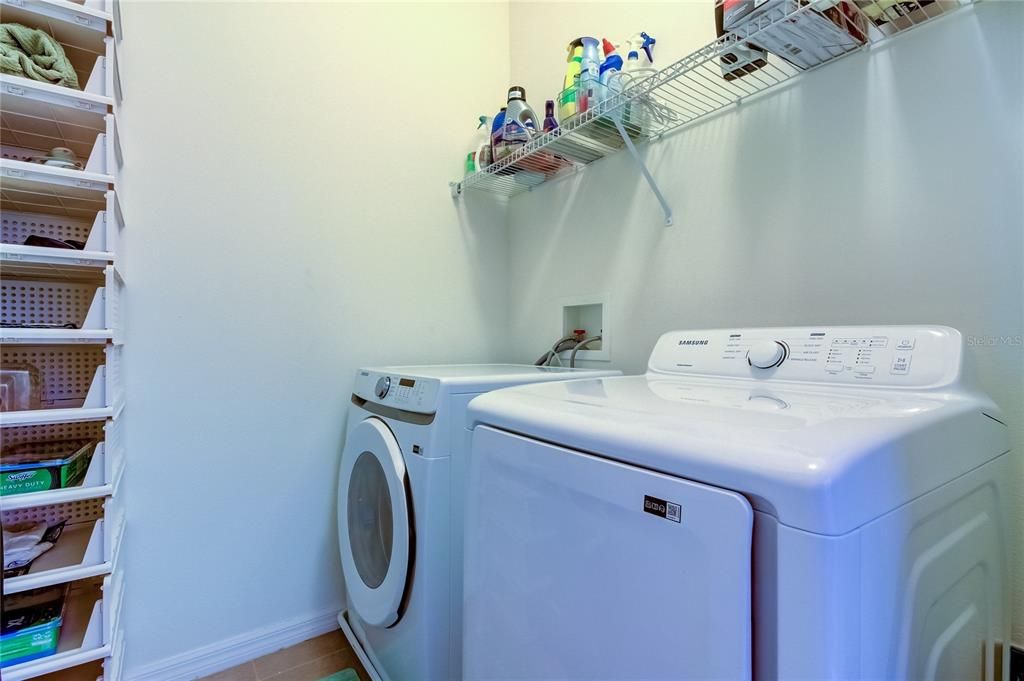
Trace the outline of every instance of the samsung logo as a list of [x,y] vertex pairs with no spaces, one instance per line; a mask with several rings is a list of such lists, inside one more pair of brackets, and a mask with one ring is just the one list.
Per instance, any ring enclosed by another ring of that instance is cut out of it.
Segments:
[[678,346],[689,346],[708,345],[710,340],[703,339],[699,340],[693,339],[686,339],[678,341]]

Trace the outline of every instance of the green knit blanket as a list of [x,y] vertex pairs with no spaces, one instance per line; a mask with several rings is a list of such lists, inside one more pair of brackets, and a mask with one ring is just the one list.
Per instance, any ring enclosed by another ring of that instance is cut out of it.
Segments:
[[44,31],[12,23],[2,23],[0,27],[0,72],[24,77],[57,85],[79,89],[78,76],[60,44],[54,38]]

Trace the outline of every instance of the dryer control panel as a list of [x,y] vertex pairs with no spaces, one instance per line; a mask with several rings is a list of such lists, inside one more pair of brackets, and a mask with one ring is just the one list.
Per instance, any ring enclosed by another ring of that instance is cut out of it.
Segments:
[[435,412],[441,382],[436,379],[381,372],[374,370],[362,369],[357,372],[354,391],[357,396],[370,402],[402,410],[428,414]]
[[752,329],[726,329],[699,331],[676,331],[664,334],[659,340],[649,360],[649,372],[660,374],[770,379],[806,382],[924,388],[939,387],[956,383],[960,378],[962,359],[962,337],[955,329],[939,326],[882,326],[878,327],[799,327]]

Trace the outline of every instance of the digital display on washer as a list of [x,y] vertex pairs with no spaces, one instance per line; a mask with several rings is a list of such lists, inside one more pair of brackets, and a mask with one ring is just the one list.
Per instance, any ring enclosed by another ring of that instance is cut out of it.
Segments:
[[399,379],[399,387],[405,387],[410,388],[414,387],[415,383],[414,379],[404,378]]

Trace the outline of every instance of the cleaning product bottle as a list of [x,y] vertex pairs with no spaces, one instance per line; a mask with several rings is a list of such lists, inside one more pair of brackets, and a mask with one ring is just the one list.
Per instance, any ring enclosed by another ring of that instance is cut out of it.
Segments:
[[485,168],[493,162],[490,140],[491,116],[480,115],[477,128],[478,132],[477,161],[477,170],[481,170]]
[[591,37],[584,37],[580,39],[582,43],[582,52],[580,78],[580,82],[576,98],[577,109],[580,114],[596,105],[601,99],[599,74],[601,61],[598,41]]
[[601,84],[604,97],[607,98],[614,94],[609,87],[612,76],[623,68],[623,59],[618,55],[616,46],[606,39],[603,39],[603,45],[604,59],[600,67],[599,78]]
[[562,121],[567,120],[577,112],[576,99],[577,80],[580,75],[583,49],[581,38],[577,38],[568,45],[567,52],[567,65],[566,72],[563,82],[563,89],[559,96],[559,116]]
[[519,86],[514,86],[508,89],[508,100],[504,118],[503,142],[510,154],[514,147],[527,143],[531,138],[541,127],[536,115],[526,102],[525,88]]
[[644,51],[629,51],[626,62],[623,67],[624,72],[628,74],[628,80],[632,85],[658,72],[646,58]]
[[[644,31],[631,36],[627,42],[630,48],[624,68],[624,84],[628,87],[636,84],[657,73],[653,65],[653,50],[656,40]],[[626,118],[640,134],[647,132],[653,120],[651,112],[653,101],[650,96],[644,96],[631,101],[627,107]]]
[[[630,132],[641,136],[650,132],[654,121],[652,107],[654,103],[650,94],[638,96],[632,96],[624,108],[623,120]],[[628,54],[623,73],[623,86],[627,88],[637,84],[657,73],[650,60],[651,55],[650,51],[642,51],[632,50]]]
[[478,117],[477,136],[477,142],[474,151],[467,156],[466,173],[468,174],[482,170],[492,163],[490,128],[491,117],[483,115]]
[[543,123],[543,132],[550,132],[558,128],[559,126],[558,122],[554,114],[554,100],[547,100],[545,106],[545,117]]
[[654,58],[653,55],[653,50],[656,40],[644,31],[631,36],[627,42],[629,46],[629,51],[636,51],[640,60],[640,67],[653,67]]
[[506,155],[507,151],[503,141],[505,117],[506,115],[506,107],[502,107],[497,115],[493,118],[491,128],[491,153],[492,163],[498,161]]

